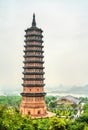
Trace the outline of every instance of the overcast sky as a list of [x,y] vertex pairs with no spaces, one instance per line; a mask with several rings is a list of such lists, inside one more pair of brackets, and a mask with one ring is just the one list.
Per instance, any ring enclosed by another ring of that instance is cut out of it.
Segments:
[[24,52],[23,54],[24,46],[23,48],[24,42],[24,37],[25,33],[24,30],[31,26],[32,18],[34,12],[35,12],[36,18],[37,27],[41,28],[44,32],[43,31],[44,39],[43,37],[44,43],[44,48],[45,54],[44,52],[45,58],[44,57],[45,65],[44,63],[45,69],[45,79],[46,87],[55,86],[59,86],[59,84],[62,84],[67,86],[78,85],[83,85],[88,84],[88,0],[0,0],[0,89],[5,88],[22,88],[21,84],[23,75],[22,76],[23,68],[22,70],[23,64],[23,58]]

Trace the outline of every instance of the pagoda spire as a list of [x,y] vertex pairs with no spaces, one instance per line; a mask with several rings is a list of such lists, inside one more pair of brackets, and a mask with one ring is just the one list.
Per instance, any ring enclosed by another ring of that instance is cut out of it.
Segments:
[[32,27],[36,27],[36,23],[35,16],[35,12],[33,15]]

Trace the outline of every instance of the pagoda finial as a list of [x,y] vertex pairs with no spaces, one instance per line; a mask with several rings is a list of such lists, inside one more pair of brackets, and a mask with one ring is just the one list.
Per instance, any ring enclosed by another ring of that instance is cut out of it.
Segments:
[[33,16],[32,27],[36,27],[35,15],[35,13],[33,13]]

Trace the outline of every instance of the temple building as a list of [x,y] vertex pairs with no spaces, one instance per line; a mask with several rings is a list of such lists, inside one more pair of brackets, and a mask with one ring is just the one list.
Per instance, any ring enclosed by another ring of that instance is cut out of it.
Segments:
[[45,102],[45,98],[44,98],[46,94],[44,91],[44,70],[43,63],[44,65],[43,56],[44,58],[43,53],[44,53],[43,48],[43,42],[42,38],[43,38],[42,32],[43,32],[40,28],[36,27],[35,13],[34,15],[33,13],[33,18],[32,25],[31,27],[26,29],[25,32],[26,32],[25,37],[25,43],[24,48],[25,46],[24,55],[24,65],[23,70],[24,68],[23,75],[23,92],[21,93],[22,97],[22,100],[20,106],[20,111],[22,114],[23,115],[28,115],[34,118],[38,118],[37,117],[41,118],[46,116],[47,114],[46,106]]
[[62,97],[58,100],[56,102],[57,105],[63,104],[68,105],[74,105],[72,104],[78,105],[82,102],[81,101],[79,98],[71,96],[72,95],[68,95],[63,97]]

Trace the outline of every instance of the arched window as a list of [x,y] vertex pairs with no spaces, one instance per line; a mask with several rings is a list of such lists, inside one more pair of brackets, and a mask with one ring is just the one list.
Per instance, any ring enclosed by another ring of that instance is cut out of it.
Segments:
[[38,110],[38,114],[39,116],[41,112],[39,111],[41,110]]
[[30,111],[28,111],[28,115],[30,115]]

